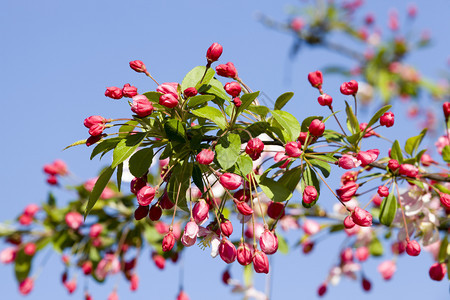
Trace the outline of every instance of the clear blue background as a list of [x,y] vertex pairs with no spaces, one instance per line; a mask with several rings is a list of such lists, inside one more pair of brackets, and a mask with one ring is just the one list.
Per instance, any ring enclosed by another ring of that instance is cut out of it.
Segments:
[[[65,160],[75,177],[63,183],[72,184],[93,176],[109,161],[89,161],[90,150],[83,146],[61,152],[66,145],[87,137],[87,131],[82,124],[85,117],[98,114],[110,118],[127,116],[130,112],[126,101],[115,101],[104,97],[105,87],[132,83],[142,92],[155,89],[153,82],[129,68],[128,61],[141,59],[159,82],[178,81],[193,67],[204,64],[206,49],[215,41],[225,46],[221,62],[234,61],[242,79],[255,90],[261,90],[273,100],[284,91],[294,91],[296,95],[286,108],[300,119],[312,114],[328,114],[316,101],[317,93],[306,81],[306,74],[335,61],[353,65],[351,61],[326,51],[305,48],[293,62],[287,58],[293,40],[291,36],[267,29],[256,21],[255,14],[259,11],[279,20],[287,20],[285,4],[301,4],[305,1],[269,1],[265,0],[227,1],[108,1],[3,0],[0,12],[0,34],[1,124],[2,131],[0,184],[2,188],[2,205],[0,221],[9,220],[18,215],[26,204],[44,202],[48,189],[41,167],[57,158]],[[382,259],[370,259],[363,269],[374,286],[370,293],[363,292],[359,282],[344,279],[338,287],[330,288],[325,299],[357,298],[374,299],[448,299],[448,282],[431,282],[427,271],[432,262],[432,257],[424,251],[418,258],[400,257],[398,270],[391,281],[385,283],[375,269]],[[279,254],[272,258],[273,282],[272,299],[315,299],[317,286],[326,278],[328,270],[338,257],[334,249],[339,246],[342,235],[322,241],[311,255],[304,256],[297,247],[287,256]],[[434,43],[432,47],[407,58],[427,76],[437,79],[437,74],[446,68],[449,46],[448,33],[450,4],[447,0],[417,1],[418,19],[412,29],[419,35],[422,28],[430,28]],[[145,249],[138,270],[141,279],[139,291],[131,293],[122,276],[110,277],[102,287],[89,283],[94,299],[106,299],[114,284],[118,282],[120,299],[174,299],[178,291],[178,267],[168,263],[165,271],[161,272],[149,260],[149,249]],[[191,299],[241,299],[219,281],[226,265],[219,259],[212,260],[208,253],[193,247],[186,252],[184,286]],[[28,299],[70,299],[60,281],[63,266],[58,255],[52,255]],[[403,21],[408,1],[369,1],[362,11],[375,11],[379,25],[384,25],[390,5],[395,4]],[[20,299],[11,266],[0,266],[0,281],[1,299]],[[402,141],[413,131],[404,116],[405,103],[397,102],[394,106],[396,125],[387,135]],[[330,76],[325,78],[325,89],[335,97],[336,109],[342,109],[337,88],[344,78]],[[84,280],[79,273],[78,280],[79,287],[71,299],[82,299]],[[60,204],[71,199],[71,195],[54,190],[59,197]],[[257,275],[257,289],[264,290],[264,276]],[[300,231],[289,234],[291,245],[301,236]],[[240,278],[240,265],[233,264],[232,274]],[[420,102],[426,107],[430,101],[424,94]],[[320,201],[331,203],[333,198],[323,196]],[[330,184],[337,187],[338,181],[333,179]]]

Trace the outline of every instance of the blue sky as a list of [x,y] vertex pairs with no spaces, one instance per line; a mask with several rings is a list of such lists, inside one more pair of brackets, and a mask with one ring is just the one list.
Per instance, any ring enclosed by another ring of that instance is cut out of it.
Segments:
[[[2,42],[0,61],[2,92],[1,126],[3,135],[2,150],[3,166],[0,176],[4,205],[0,213],[0,221],[6,221],[19,214],[25,204],[44,202],[48,189],[41,167],[57,158],[65,160],[75,177],[65,183],[72,184],[94,176],[108,161],[89,161],[90,149],[82,147],[61,151],[68,144],[87,137],[87,131],[82,124],[85,117],[98,114],[110,118],[128,116],[128,103],[105,98],[104,93],[106,86],[122,86],[125,82],[134,85],[142,92],[156,89],[153,82],[129,69],[128,61],[142,59],[159,82],[178,81],[193,67],[204,64],[206,49],[215,41],[225,47],[221,62],[233,61],[242,79],[254,90],[261,90],[272,99],[289,90],[297,94],[286,108],[300,119],[313,114],[327,114],[316,103],[316,91],[311,88],[306,80],[307,73],[320,68],[331,62],[351,63],[339,56],[322,50],[304,49],[293,62],[287,58],[293,37],[266,28],[256,21],[255,15],[259,11],[279,20],[286,20],[285,8],[286,4],[300,4],[304,1],[269,1],[265,0],[227,1],[105,1],[5,0],[0,11],[0,35]],[[329,290],[327,299],[341,299],[349,295],[371,299],[402,297],[440,299],[448,298],[448,284],[432,282],[427,273],[432,262],[430,254],[424,252],[418,258],[402,257],[398,263],[398,270],[391,282],[382,282],[375,266],[382,260],[372,259],[363,268],[373,283],[373,292],[365,294],[358,283],[343,279],[340,285]],[[295,249],[288,256],[276,255],[273,259],[273,299],[316,298],[316,288],[325,277],[338,254],[327,249],[340,244],[341,236],[324,241],[310,256],[305,256]],[[446,0],[426,1],[416,1],[419,10],[418,19],[413,28],[419,34],[423,28],[429,29],[434,40],[433,46],[407,58],[428,76],[434,79],[445,68],[450,53],[448,36],[450,3]],[[219,259],[212,260],[209,255],[194,247],[187,251],[185,258],[185,288],[192,299],[236,299],[220,281],[220,275],[225,266]],[[146,259],[149,255],[147,248],[138,271],[141,277],[141,288],[132,295],[123,279],[119,278],[121,299],[141,299],[150,295],[155,299],[174,299],[178,288],[178,266],[169,265],[166,271],[160,272]],[[52,255],[28,299],[70,299],[60,282],[63,268],[58,255]],[[11,266],[0,266],[2,299],[20,299]],[[369,1],[363,11],[374,11],[380,21],[387,19],[387,9],[394,1]],[[401,112],[405,105],[399,102],[393,105],[399,121],[392,136],[404,141],[407,121]],[[115,282],[116,278],[97,288],[90,283],[95,299],[105,299]],[[326,79],[326,87],[337,94],[342,78],[331,76]],[[396,7],[402,17],[409,1],[395,1]],[[72,299],[81,299],[84,281],[79,274],[79,287]],[[55,190],[61,204],[71,199],[71,195]],[[263,275],[257,275],[257,287],[263,289]],[[232,274],[240,274],[240,265],[232,268]],[[289,234],[291,244],[300,233]],[[429,101],[425,94],[422,103]]]

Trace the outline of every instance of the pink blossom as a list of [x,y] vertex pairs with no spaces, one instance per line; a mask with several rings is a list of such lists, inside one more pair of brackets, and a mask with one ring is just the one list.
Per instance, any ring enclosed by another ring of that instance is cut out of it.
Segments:
[[339,167],[343,168],[344,169],[350,169],[358,167],[361,165],[361,161],[358,160],[354,157],[350,155],[346,154],[344,154],[340,159],[339,157],[338,163]]
[[267,229],[265,229],[259,240],[259,242],[261,249],[265,254],[270,254],[268,255],[275,253],[278,249],[278,240],[275,234]]
[[196,243],[197,236],[199,229],[198,225],[193,221],[191,221],[186,224],[183,236],[182,235],[181,242],[187,247],[191,246]]
[[377,267],[378,271],[382,276],[384,280],[388,280],[391,279],[396,270],[396,265],[394,261],[388,260],[383,262]]
[[319,232],[320,230],[320,224],[317,222],[313,220],[307,219],[306,218],[303,222],[302,228],[307,235],[313,235]]
[[83,222],[83,218],[82,215],[77,212],[68,212],[65,216],[65,221],[68,226],[73,229],[76,230],[81,226]]
[[9,247],[7,248],[6,248],[0,252],[0,262],[4,264],[8,264],[13,262],[15,260],[17,252],[17,248],[15,247]]

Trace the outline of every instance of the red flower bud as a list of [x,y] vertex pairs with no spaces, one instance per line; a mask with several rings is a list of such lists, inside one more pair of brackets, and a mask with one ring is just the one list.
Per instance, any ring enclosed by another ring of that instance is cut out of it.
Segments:
[[260,237],[259,243],[262,251],[266,254],[270,255],[276,252],[278,248],[278,240],[275,234],[267,229],[266,229]]
[[235,246],[228,240],[224,237],[221,242],[221,243],[219,247],[219,254],[223,261],[229,264],[235,261],[236,259],[236,255],[237,255]]
[[445,193],[440,193],[440,201],[443,206],[447,209],[450,209],[450,195]]
[[34,282],[32,278],[28,277],[27,278],[20,282],[19,287],[19,291],[22,295],[26,295],[30,293],[32,290],[34,286]]
[[309,131],[312,136],[322,136],[322,133],[323,135],[325,129],[325,125],[322,121],[318,119],[314,119],[311,123],[309,127]]
[[154,198],[156,192],[154,188],[150,186],[145,186],[139,190],[137,194],[137,199],[138,203],[142,206],[147,206],[151,203]]
[[400,166],[400,165],[397,160],[393,159],[389,160],[388,164],[388,168],[393,172],[395,172]]
[[305,24],[302,18],[297,17],[292,20],[290,25],[291,27],[295,32],[299,32],[303,28]]
[[68,212],[65,216],[65,221],[68,226],[73,229],[76,230],[81,226],[83,222],[83,218],[81,214],[77,212]]
[[141,118],[145,117],[149,115],[153,112],[153,106],[146,96],[142,95],[137,95],[133,97],[132,98],[133,102],[131,106],[131,111],[137,114]]
[[317,199],[318,195],[316,188],[313,186],[306,186],[303,192],[303,201],[308,204],[312,203],[313,202]]
[[421,251],[421,247],[420,246],[416,240],[411,240],[407,242],[406,250],[407,254],[411,256],[417,256],[419,255]]
[[321,71],[316,71],[314,72],[310,72],[308,75],[308,79],[312,87],[321,88],[323,81],[323,77]]
[[200,224],[208,218],[209,210],[209,206],[204,199],[201,199],[195,204],[192,210],[192,214],[194,219],[197,224]]
[[154,221],[158,221],[161,218],[162,214],[162,209],[160,205],[159,204],[156,204],[152,205],[149,211],[149,216],[150,220]]
[[239,263],[239,264],[244,265],[242,266],[249,265],[252,261],[252,252],[248,245],[244,243],[241,243],[238,248],[237,251],[237,259]]
[[437,262],[430,267],[429,271],[429,275],[431,279],[436,281],[440,281],[444,278],[446,273],[447,273],[447,268],[445,263],[441,263]]
[[232,97],[234,98],[238,96],[241,92],[241,87],[239,83],[235,82],[229,82],[225,84],[224,88],[227,93]]
[[136,291],[138,289],[139,283],[139,278],[137,274],[133,274],[132,276],[131,274],[130,283],[130,290],[132,291]]
[[275,202],[271,201],[267,209],[267,215],[271,218],[273,219],[282,218],[285,214],[284,204],[280,202]]
[[300,157],[303,152],[302,153],[301,148],[302,146],[300,142],[293,141],[286,144],[285,149],[285,153],[290,157]]
[[120,99],[124,96],[123,95],[122,89],[121,89],[118,87],[107,87],[106,91],[105,92],[105,96],[114,99]]
[[225,270],[222,275],[222,281],[224,284],[228,284],[228,281],[231,277],[230,272],[227,270]]
[[190,88],[186,88],[183,93],[187,99],[188,98],[189,98],[197,95],[198,93],[197,89],[194,87],[188,87]]
[[242,179],[239,175],[232,173],[224,173],[224,174],[220,176],[219,181],[221,185],[225,188],[230,190],[234,190],[238,188],[242,183]]
[[[371,128],[373,127],[369,127],[366,131],[366,132],[363,137],[363,138],[367,138],[374,135],[376,136],[380,136]],[[363,132],[366,128],[368,124],[366,123],[360,123],[359,127],[360,127],[361,132]]]
[[436,163],[429,154],[425,153],[421,156],[420,162],[425,166],[429,166]]
[[353,220],[350,215],[345,218],[343,223],[345,228],[348,229],[354,228],[355,224]]
[[255,272],[259,273],[263,273],[267,274],[269,271],[269,264],[268,259],[265,253],[261,251],[257,250],[256,250],[253,256],[253,264]]
[[232,102],[233,102],[235,106],[239,108],[242,104],[242,102],[240,98],[239,97],[235,97]]
[[146,70],[147,70],[145,65],[142,61],[138,60],[134,60],[136,61],[130,61],[129,64],[132,69],[137,72],[146,72]]
[[322,296],[326,293],[327,289],[327,283],[325,282],[326,283],[322,283],[319,287],[317,292],[320,297]]
[[211,149],[204,149],[199,153],[197,154],[196,159],[199,164],[208,165],[213,162],[215,154],[214,153]]
[[71,294],[76,290],[77,284],[76,280],[74,279],[70,281],[64,283],[64,285],[68,291],[69,293],[70,294]]
[[357,158],[360,162],[361,160],[361,166],[363,167],[373,162],[377,159],[379,154],[379,150],[377,149],[370,149],[372,150],[365,151],[361,151],[357,154]]
[[355,168],[360,166],[361,162],[351,155],[345,154],[340,158],[339,157],[338,163],[339,167],[343,168],[344,169],[350,169]]
[[167,192],[166,190],[160,199],[159,203],[162,209],[166,209],[166,210],[170,209],[174,207],[175,203],[173,203],[170,199],[167,194]]
[[352,181],[356,181],[359,173],[356,171],[346,171],[341,177],[341,184],[344,185],[349,182]]
[[181,239],[182,244],[188,247],[193,245],[196,241],[197,236],[199,229],[198,225],[195,222],[191,221],[186,224],[185,229],[183,235]]
[[140,220],[147,216],[149,212],[149,206],[141,206],[141,205],[135,210],[134,215],[135,220],[139,221]]
[[84,274],[87,275],[91,274],[93,267],[93,263],[90,261],[85,261],[82,265],[82,269]]
[[385,186],[379,186],[378,191],[377,191],[379,196],[382,197],[387,197],[389,194],[389,189]]
[[308,254],[309,253],[313,250],[314,246],[315,245],[313,241],[307,240],[305,240],[305,241],[301,243],[302,247],[302,251],[304,254]]
[[164,236],[162,244],[162,250],[165,252],[171,251],[174,246],[175,242],[175,237],[172,231],[170,231]]
[[249,215],[253,214],[253,211],[249,205],[245,202],[237,201],[235,198],[234,201],[236,205],[237,210],[243,215]]
[[383,262],[378,266],[378,271],[379,271],[383,278],[383,279],[387,280],[391,279],[396,270],[396,266],[395,262],[391,261],[392,260],[388,260]]
[[450,114],[450,102],[445,102],[443,105],[443,111],[446,121],[449,118]]
[[345,82],[340,86],[340,90],[342,94],[347,95],[354,95],[357,93],[358,89],[358,83],[354,80],[349,81],[351,82]]
[[165,258],[161,255],[154,253],[152,254],[152,258],[157,268],[160,268],[158,269],[163,270],[165,267]]
[[362,286],[365,291],[370,291],[371,289],[371,283],[368,279],[364,278],[362,280]]
[[95,224],[94,224],[90,227],[89,236],[91,238],[96,238],[100,235],[103,230],[103,226],[101,224],[97,223]]
[[172,94],[164,94],[160,96],[159,100],[159,104],[164,106],[168,108],[173,108],[177,106],[178,104],[178,99]]
[[380,125],[388,127],[392,127],[394,124],[394,114],[391,112],[385,112],[380,118]]
[[332,98],[330,95],[324,93],[318,97],[318,101],[321,106],[327,106],[331,107],[333,99]]
[[418,175],[418,169],[414,166],[410,164],[401,164],[399,168],[399,173],[402,175],[414,178]]
[[367,211],[358,207],[356,207],[352,213],[351,216],[354,223],[360,226],[367,227],[372,225],[372,215]]
[[142,187],[146,186],[146,181],[142,178],[133,178],[130,184],[130,190],[133,194],[137,194],[137,193]]
[[357,247],[355,254],[356,258],[360,261],[363,262],[367,260],[370,254],[369,249],[367,247],[363,246],[358,248]]
[[340,257],[342,262],[345,263],[352,262],[353,260],[353,252],[352,248],[346,248],[341,252]]
[[220,226],[222,234],[228,237],[232,234],[233,230],[233,228],[232,223],[228,220],[223,221],[225,222],[221,222]]
[[254,138],[250,140],[249,140],[246,147],[245,151],[252,159],[253,160],[257,160],[261,155],[261,153],[264,149],[264,143],[258,138]]
[[137,88],[135,86],[131,86],[132,85],[128,84],[129,83],[125,84],[122,90],[122,93],[124,97],[126,97],[130,98],[135,96],[139,93],[137,93]]
[[[86,128],[90,128],[95,125],[104,125],[107,121],[106,119],[100,116],[90,116],[84,120],[84,125]],[[45,165],[44,168],[44,172],[45,172],[51,175],[56,175],[56,167],[55,169],[55,173],[51,172],[49,172],[46,170],[50,168],[48,167],[53,167],[53,165]]]
[[237,71],[233,63],[231,62],[229,62],[225,64],[221,64],[216,67],[216,71],[217,75],[225,77],[236,78],[237,78]]
[[217,43],[214,43],[208,48],[206,56],[208,62],[214,62],[218,60],[221,55],[223,51],[223,47],[221,45]]
[[186,293],[182,290],[181,290],[178,295],[176,300],[188,300],[190,299]]
[[29,256],[33,256],[35,254],[36,250],[36,244],[30,242],[30,243],[25,244],[24,249],[24,253]]
[[47,183],[51,185],[56,185],[58,184],[58,180],[56,176],[52,175],[50,175],[47,179]]

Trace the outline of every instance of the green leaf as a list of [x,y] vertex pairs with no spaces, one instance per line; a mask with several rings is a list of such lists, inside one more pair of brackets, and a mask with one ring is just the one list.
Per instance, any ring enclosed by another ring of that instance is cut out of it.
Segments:
[[356,133],[350,136],[347,136],[346,138],[349,143],[353,145],[356,145],[362,137],[363,135],[363,133],[361,132],[357,132],[359,133]]
[[302,191],[304,190],[306,186],[313,186],[316,188],[318,195],[316,200],[309,204],[302,201],[302,205],[306,208],[310,208],[315,205],[315,204],[318,200],[320,196],[320,183],[314,171],[315,170],[312,170],[310,166],[306,164],[304,168],[303,175],[301,182],[301,187]]
[[376,112],[372,118],[370,120],[364,131],[364,133],[365,133],[367,129],[378,121],[381,116],[389,110],[392,106],[391,105],[388,105],[384,106]]
[[[210,68],[208,68],[208,70],[205,75],[206,67],[204,66],[197,66],[187,73],[187,74],[184,78],[181,84],[181,90],[183,91],[188,88],[191,87],[196,87],[197,90],[203,84],[207,84],[213,78],[215,74],[214,69]],[[204,74],[205,74],[202,82],[200,84],[200,81],[202,78]]]
[[274,107],[275,110],[281,110],[294,95],[294,93],[292,92],[286,92],[279,96],[276,101]]
[[199,93],[204,94],[211,94],[216,96],[216,100],[220,99],[220,101],[216,101],[214,102],[224,103],[224,101],[226,101],[230,102],[229,98],[230,98],[228,94],[226,93],[222,84],[219,80],[218,80],[214,78],[210,80],[208,84],[204,84],[198,89],[197,89]]
[[27,255],[25,254],[23,249],[22,249],[17,252],[15,260],[15,264],[14,269],[16,278],[18,282],[20,282],[27,278],[30,272],[31,268],[31,262],[32,256]]
[[381,223],[387,226],[391,225],[395,217],[397,210],[397,200],[392,190],[389,195],[382,201],[380,209],[380,214],[379,218]]
[[255,177],[257,181],[259,186],[266,195],[269,198],[275,202],[282,202],[292,197],[292,194],[287,188],[280,184],[276,181],[270,178],[267,178],[263,176],[256,175]]
[[398,140],[395,140],[391,148],[391,158],[396,160],[401,164],[402,164],[404,159],[403,158],[402,152]]
[[[249,132],[250,132],[253,137],[259,136],[260,134],[265,133],[267,132],[267,128],[271,125],[267,122],[261,121],[259,121],[250,125],[246,128],[245,129]],[[250,136],[244,130],[239,133],[242,143],[244,143],[250,140]]]
[[65,147],[62,151],[66,150],[67,149],[75,146],[80,145],[86,144],[87,139],[83,139],[85,140],[80,140],[73,143]]
[[252,159],[249,156],[239,155],[237,161],[236,160],[237,167],[242,174],[244,176],[245,176],[251,172],[252,172],[253,168],[253,163]]
[[447,259],[448,255],[447,251],[448,247],[448,236],[445,236],[442,240],[440,246],[440,248],[438,254],[438,262],[443,262]]
[[125,125],[123,125],[120,127],[118,132],[120,132],[118,136],[122,138],[126,137],[129,133],[129,132],[133,131],[136,127],[138,123],[137,121],[133,120],[125,123]]
[[302,174],[301,169],[300,167],[296,167],[285,172],[284,173],[278,181],[278,183],[282,185],[286,188],[292,193],[295,189],[299,183]]
[[448,163],[450,163],[450,146],[448,145],[447,145],[443,148],[442,152],[442,156],[444,161]]
[[84,215],[85,220],[87,216],[99,198],[104,189],[108,183],[114,172],[115,168],[110,166],[104,169],[98,178],[93,189],[90,194],[86,209]]
[[283,254],[287,254],[289,251],[289,247],[286,241],[282,235],[277,235],[278,243],[278,250]]
[[316,119],[322,120],[323,118],[323,116],[311,116],[307,118],[306,118],[302,121],[301,128],[301,132],[308,132],[309,128],[310,125],[313,120]]
[[158,92],[152,91],[151,92],[147,92],[142,95],[145,95],[149,101],[155,104],[159,104],[159,99],[162,94],[163,96],[163,94]]
[[220,138],[215,148],[216,152],[216,158],[222,168],[226,170],[232,167],[236,162],[239,156],[240,152],[241,142],[240,138],[238,134],[229,134]]
[[346,111],[348,123],[350,124],[350,128],[349,128],[352,132],[354,134],[360,132],[359,123],[352,109],[348,103],[349,102],[345,101],[346,107]]
[[56,199],[53,193],[49,192],[47,203],[50,206],[55,206],[56,204]]
[[426,127],[425,129],[423,129],[419,135],[412,137],[407,140],[405,144],[405,150],[408,154],[413,155],[413,151],[414,153],[418,148],[425,135],[427,131]]
[[131,174],[136,177],[140,177],[144,175],[148,170],[150,167],[153,160],[153,149],[151,148],[145,148],[138,151],[131,156],[129,160],[129,169]]
[[101,153],[105,154],[106,153],[115,148],[118,143],[122,140],[122,138],[116,137],[114,138],[112,138],[104,140],[98,144],[97,145],[93,150],[90,157],[91,160],[97,155]]
[[175,204],[178,196],[178,207],[186,211],[188,210],[187,206],[186,197],[186,193],[188,189],[191,185],[191,179],[193,168],[193,164],[188,162],[187,159],[181,161],[173,167],[172,171],[172,175],[167,185],[167,193],[170,200]]
[[263,118],[264,118],[270,113],[270,109],[268,107],[261,105],[249,105],[251,106],[247,107],[247,110],[257,114]]
[[254,100],[258,97],[259,93],[259,91],[256,92],[245,94],[241,97],[242,104],[241,105],[238,109],[238,115],[250,106]]
[[111,166],[113,168],[114,168],[127,159],[139,146],[142,141],[145,137],[147,133],[135,133],[137,134],[129,135],[123,139],[119,142],[114,150],[113,155],[113,162]]
[[123,168],[123,163],[120,163],[117,167],[117,174],[116,172],[117,177],[117,181],[118,191],[120,192],[122,180]]
[[209,106],[205,106],[207,107],[203,107],[196,110],[192,110],[191,113],[192,113],[198,117],[205,118],[210,120],[220,127],[220,129],[225,130],[226,126],[226,121],[224,117],[220,111],[216,108]]
[[[329,174],[330,176],[331,167],[329,163],[316,159],[312,159],[308,160],[313,166],[321,170],[321,171],[325,178],[328,178]],[[325,158],[326,160],[326,157]]]
[[183,142],[181,143],[186,142],[186,132],[182,122],[176,119],[169,119],[164,124],[164,129],[168,138],[172,141]]
[[300,125],[297,119],[291,114],[287,112],[279,110],[274,110],[270,112],[272,113],[272,115],[277,122],[282,126],[284,130],[288,135],[290,139],[290,141],[295,141],[299,137],[300,131]]
[[187,105],[190,107],[194,107],[198,105],[202,104],[214,99],[215,97],[212,95],[198,95],[188,99],[188,101]]
[[383,254],[383,246],[379,239],[375,236],[371,241],[369,245],[369,251],[372,256],[382,256]]
[[198,164],[194,164],[193,169],[192,176],[194,184],[199,188],[199,190],[203,192],[204,190],[204,186],[202,178],[202,173],[201,169]]

